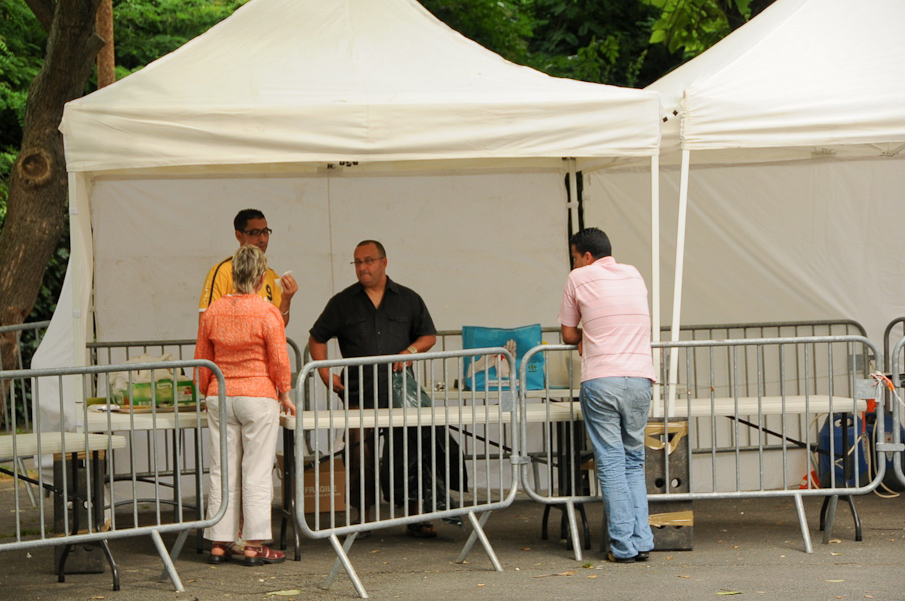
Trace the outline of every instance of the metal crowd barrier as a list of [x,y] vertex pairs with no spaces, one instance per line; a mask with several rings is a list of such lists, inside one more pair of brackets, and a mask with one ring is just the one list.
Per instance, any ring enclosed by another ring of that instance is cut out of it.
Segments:
[[894,352],[889,352],[892,350],[890,345],[894,338],[893,332],[897,326],[902,326],[903,330],[903,334],[905,334],[905,317],[899,317],[890,321],[887,325],[884,331],[883,345],[884,355],[884,370],[888,373],[892,372],[894,368],[894,360],[898,355]]
[[[26,358],[30,359],[31,355],[40,343],[43,333],[49,325],[51,321],[41,321],[9,326],[0,326],[0,344],[13,344],[15,348],[15,362],[10,365],[4,365],[2,353],[0,353],[0,371],[7,370],[20,370],[28,367]],[[16,413],[16,421],[27,429],[30,429],[31,413],[28,405],[29,395],[24,385],[20,385],[14,398],[12,387],[0,386],[0,422],[3,432],[9,434],[14,413]],[[13,398],[18,399],[18,403],[12,403]]]
[[[139,421],[139,428],[129,440],[130,453],[115,456],[113,470],[117,479],[130,479],[136,465],[142,466],[137,472],[139,480],[156,482],[158,476],[179,473],[188,481],[184,485],[193,487],[196,500],[202,496],[202,477],[210,469],[207,455],[209,444],[206,432],[207,422],[203,420],[200,428],[174,428],[171,418],[164,428],[151,434],[147,420]],[[169,353],[179,361],[190,359],[194,356],[195,339],[167,339],[159,340],[90,342],[86,346],[90,352],[90,359],[93,365],[107,365],[115,363],[126,363],[144,355],[162,356]],[[302,364],[302,354],[298,345],[291,339],[287,338],[291,369],[296,372]],[[168,486],[174,488],[173,499],[163,499],[164,503],[175,505],[174,499],[181,499],[182,478],[173,478]],[[90,396],[104,396],[109,389],[109,383],[99,379]],[[203,541],[200,533],[196,540],[196,551],[200,554],[203,550]],[[164,459],[163,465],[153,466],[151,461],[155,457]],[[172,465],[172,459],[178,456],[183,461],[179,466]],[[178,448],[193,449],[193,453],[178,453]],[[200,503],[193,503],[190,508],[200,507]],[[184,376],[191,380],[191,372]]]
[[[809,337],[822,336],[855,335],[867,336],[865,328],[858,321],[843,319],[834,320],[814,320],[738,323],[691,325],[681,324],[680,331],[683,335],[682,339],[693,340],[708,340],[766,338]],[[670,332],[670,326],[663,326],[660,332]]]
[[[294,465],[285,465],[284,486],[294,486],[296,527],[309,538],[329,540],[338,558],[323,587],[329,587],[342,566],[362,598],[368,597],[347,555],[357,535],[378,529],[442,520],[462,525],[465,518],[473,531],[457,559],[462,563],[478,539],[496,570],[503,570],[482,528],[492,511],[510,506],[518,489],[518,442],[516,424],[516,392],[490,380],[490,368],[516,373],[514,359],[503,347],[478,349],[310,362],[303,367],[296,392],[300,404],[306,394],[310,409],[282,421],[285,429],[297,433],[314,433],[312,437],[294,436]],[[445,386],[452,374],[465,374],[465,362],[474,365],[485,381],[472,390]],[[400,371],[398,385],[409,391],[407,403],[393,401],[393,365],[399,362],[409,362],[411,368]],[[318,375],[319,368],[340,376],[345,388],[341,399],[328,390]],[[377,382],[369,394],[362,387],[357,396],[349,394],[350,371]],[[509,432],[512,446],[503,455],[496,446]],[[360,515],[353,507],[366,507],[374,502],[374,515]],[[296,465],[304,467],[304,475],[295,475]]]
[[[876,444],[878,451],[888,452],[893,466],[893,472],[900,485],[905,486],[905,473],[903,473],[903,461],[905,461],[905,445],[902,439],[902,403],[905,398],[905,378],[899,369],[895,369],[893,373],[893,380],[895,388],[898,392],[887,396],[890,406],[886,408],[891,414],[892,429],[890,442],[878,440]],[[895,346],[890,358],[891,365],[895,366],[900,365],[905,358],[902,353],[905,348],[905,337],[902,337]]]
[[[90,342],[85,345],[91,351],[91,365],[105,365],[115,363],[124,363],[128,361],[135,355],[145,354],[149,352],[158,352],[162,355],[169,352],[174,354],[177,360],[191,359],[194,355],[195,339],[172,339],[168,340],[126,341]],[[287,344],[291,361],[290,369],[296,373],[302,366],[302,353],[297,343],[292,339],[287,337]]]
[[[7,383],[7,386],[0,382],[0,433],[10,434],[15,427],[30,432],[32,418],[30,389],[24,381]],[[43,333],[49,325],[50,321],[41,321],[9,326],[0,326],[0,346],[11,343],[15,349],[15,359],[12,365],[4,365],[2,353],[0,348],[0,371],[25,369],[29,359],[40,343]],[[32,507],[36,507],[35,485],[27,484],[26,491]],[[20,461],[19,469],[24,472],[26,466]]]
[[[45,402],[58,406],[60,415],[65,414],[67,393],[79,392],[97,404],[75,403],[78,432],[43,429],[40,412],[35,412],[34,432],[21,432],[15,423],[10,434],[0,436],[0,461],[12,462],[12,469],[0,468],[14,478],[15,530],[0,538],[0,551],[13,551],[50,546],[65,546],[57,564],[58,579],[64,581],[66,560],[77,545],[100,544],[113,573],[114,590],[119,590],[119,572],[106,541],[149,534],[164,564],[165,572],[178,592],[185,591],[160,534],[180,532],[171,556],[178,556],[188,532],[218,523],[226,509],[226,502],[210,519],[203,519],[203,496],[197,496],[197,513],[189,517],[179,487],[172,485],[182,477],[179,467],[188,451],[174,435],[175,445],[166,451],[153,443],[148,473],[137,470],[131,449],[139,432],[153,435],[170,429],[176,434],[189,429],[198,430],[208,422],[200,403],[157,406],[167,400],[178,399],[176,377],[154,377],[148,387],[148,405],[139,405],[134,373],[141,370],[211,369],[219,384],[221,420],[225,420],[224,379],[218,367],[209,361],[178,361],[0,372],[0,382],[27,386],[36,405],[41,403],[42,389],[63,391],[49,396]],[[48,533],[45,497],[38,495],[38,532],[23,527],[23,518],[29,515],[19,504],[19,489],[27,481],[55,495],[54,522],[63,534]],[[108,394],[103,399],[90,399],[90,392],[96,390],[98,378],[109,385],[113,373],[126,374],[126,395],[136,406],[115,405],[125,399]],[[114,451],[130,448],[126,462],[130,467],[125,474],[114,474]],[[44,474],[41,457],[57,453],[53,478]],[[221,495],[226,499],[226,442],[223,436],[219,450],[224,470]],[[35,460],[34,471],[21,470],[21,460]],[[167,500],[161,492],[172,486],[173,498]],[[162,512],[163,503],[172,503],[174,512]],[[164,464],[176,466],[171,476],[160,465]]]
[[[862,336],[828,336],[658,343],[656,349],[679,349],[679,393],[675,406],[668,408],[668,386],[660,386],[651,406],[655,416],[659,405],[661,421],[656,427],[661,443],[648,446],[648,457],[663,455],[656,463],[661,471],[647,476],[650,502],[680,502],[698,499],[794,497],[806,551],[813,552],[802,503],[803,496],[829,497],[823,522],[825,543],[831,533],[838,496],[848,498],[874,490],[883,478],[886,465],[879,463],[882,446],[875,454],[865,452],[863,414],[870,410],[867,401],[879,395],[873,381],[864,378],[864,365],[879,361],[878,349]],[[581,557],[575,510],[579,503],[601,500],[589,490],[596,476],[583,474],[582,466],[592,454],[581,445],[583,426],[576,387],[553,388],[548,384],[544,391],[520,391],[522,454],[522,487],[536,502],[563,506],[576,559]],[[572,353],[577,348],[569,345],[542,345],[530,350],[522,359],[522,370],[536,353],[547,354],[546,367],[554,363],[554,354]],[[528,426],[536,413],[543,416],[545,449],[530,452]],[[676,473],[671,441],[677,435],[686,435],[692,443],[685,446],[687,473]],[[530,460],[546,465],[546,491],[528,476]],[[819,489],[809,475],[820,467],[820,456],[824,458],[828,480]],[[825,442],[819,439],[817,423],[825,415],[833,415]],[[661,353],[660,381],[664,381],[669,353]],[[748,361],[754,376],[750,384],[741,376]],[[868,461],[878,461],[875,476],[861,466]],[[793,417],[800,417],[806,425],[802,431]],[[878,435],[883,436],[882,418],[876,425]],[[553,465],[559,469],[554,480]]]
[[[683,324],[680,328],[681,340],[746,339],[751,338],[844,335],[866,335],[864,327],[856,321],[844,319],[830,320],[781,321],[767,322],[704,324]],[[576,352],[573,357],[558,363],[548,370],[548,380],[559,388],[571,386],[577,390],[579,377],[578,356]],[[526,449],[532,453],[534,476],[551,478],[548,464],[543,463],[541,450],[555,443],[548,438],[549,433],[542,429],[539,433],[540,440],[532,441],[536,447]],[[462,330],[439,330],[435,348],[440,351],[461,350],[463,346]],[[757,380],[753,371],[754,348],[744,347],[745,362],[737,380],[750,392],[756,390]],[[542,330],[542,344],[562,344],[560,327],[545,326]],[[435,390],[441,390],[443,386],[456,388],[461,374],[451,372],[446,381],[434,383]],[[800,388],[805,377],[818,378],[816,367],[812,365],[810,374],[803,372],[799,363],[796,378]],[[328,357],[339,356],[335,341],[330,341],[328,348]],[[734,452],[734,442],[730,440],[720,452]],[[671,326],[661,326],[661,337],[667,336]],[[310,356],[306,345],[304,353],[304,363],[309,362]],[[798,420],[799,435],[803,435],[803,429],[807,426]],[[693,379],[693,387],[699,387],[698,380]],[[545,464],[548,468],[545,474],[540,470]],[[508,448],[508,441],[502,441],[502,446]],[[710,383],[700,383],[702,389]],[[303,407],[310,406],[307,400]]]

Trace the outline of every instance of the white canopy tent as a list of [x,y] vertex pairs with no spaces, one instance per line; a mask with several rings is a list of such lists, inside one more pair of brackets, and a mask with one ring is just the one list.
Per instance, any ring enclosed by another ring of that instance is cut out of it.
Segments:
[[[896,0],[779,0],[759,16],[698,57],[649,86],[661,94],[668,118],[663,131],[663,189],[679,198],[678,208],[670,204],[665,222],[675,217],[678,226],[675,240],[662,239],[664,244],[676,243],[676,282],[664,278],[664,291],[673,285],[673,339],[682,313],[688,322],[725,323],[851,318],[862,322],[876,341],[888,320],[905,313],[905,242],[898,217],[905,206],[905,72],[905,43],[897,28],[905,19],[905,4]],[[631,167],[591,178],[586,212],[588,222],[623,224],[626,235],[614,241],[614,248],[631,262],[645,247],[645,216],[628,210],[622,201],[646,181]]]
[[[329,297],[355,280],[348,263],[357,240],[377,237],[387,246],[390,276],[422,293],[440,329],[471,323],[506,326],[554,320],[567,269],[568,210],[577,210],[562,181],[577,170],[599,168],[611,157],[647,157],[656,192],[660,108],[658,94],[553,78],[506,61],[449,29],[413,0],[254,0],[205,34],[122,81],[67,105],[62,124],[70,179],[72,255],[67,281],[72,305],[62,301],[34,366],[85,363],[85,340],[190,338],[197,327],[197,302],[205,271],[236,248],[230,220],[240,208],[262,208],[274,232],[267,255],[278,273],[291,268],[301,287],[295,298],[288,334],[300,342]],[[653,193],[653,215],[660,213]]]

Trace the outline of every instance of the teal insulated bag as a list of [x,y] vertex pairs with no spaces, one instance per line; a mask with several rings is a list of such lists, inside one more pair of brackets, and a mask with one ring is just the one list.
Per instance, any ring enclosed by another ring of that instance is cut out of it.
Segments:
[[[541,343],[541,324],[535,324],[511,329],[474,326],[464,326],[462,332],[464,349],[495,347],[502,347],[508,350],[515,360],[516,377],[509,373],[509,366],[505,358],[494,355],[483,357],[467,357],[463,360],[465,389],[472,390],[498,390],[509,390],[511,384],[516,390],[521,361],[527,351]],[[544,353],[536,353],[526,366],[527,390],[539,390],[544,388]]]

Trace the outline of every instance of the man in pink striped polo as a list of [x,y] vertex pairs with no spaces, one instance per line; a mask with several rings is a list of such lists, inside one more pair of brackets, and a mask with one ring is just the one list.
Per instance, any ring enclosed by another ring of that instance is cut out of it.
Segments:
[[580,399],[584,420],[594,451],[597,475],[601,485],[610,540],[609,560],[618,563],[630,563],[648,560],[653,546],[653,536],[650,529],[645,476],[644,433],[651,401],[652,383],[655,379],[650,342],[651,326],[645,282],[635,267],[617,263],[612,256],[610,240],[599,228],[585,228],[570,238],[573,267],[566,283],[559,316],[563,341],[568,344],[577,344],[582,358]]

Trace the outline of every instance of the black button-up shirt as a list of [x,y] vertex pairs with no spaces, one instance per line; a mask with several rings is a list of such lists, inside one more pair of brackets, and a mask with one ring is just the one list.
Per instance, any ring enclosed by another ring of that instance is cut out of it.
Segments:
[[[319,342],[325,343],[333,337],[337,338],[342,356],[348,358],[397,354],[403,351],[419,337],[436,334],[436,330],[425,303],[417,293],[387,278],[386,289],[380,306],[375,308],[362,285],[358,282],[336,294],[328,303],[310,331],[313,338]],[[392,365],[380,365],[378,369],[378,388],[379,406],[388,407],[388,375]],[[373,407],[373,366],[364,367],[363,406]],[[349,398],[352,405],[359,405],[359,368],[350,368],[349,373]]]

